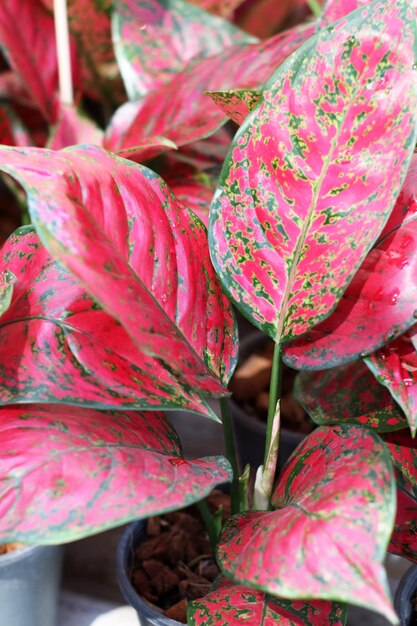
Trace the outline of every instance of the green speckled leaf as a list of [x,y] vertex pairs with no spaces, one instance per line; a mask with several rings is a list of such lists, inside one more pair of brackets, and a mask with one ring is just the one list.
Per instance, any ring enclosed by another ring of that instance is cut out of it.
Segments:
[[232,120],[240,126],[256,105],[260,98],[260,91],[248,90],[232,90],[228,91],[209,91],[207,93],[221,110]]
[[413,60],[417,57],[415,19],[406,2],[392,0],[374,2],[367,16],[357,11],[312,38],[284,62],[266,85],[259,104],[237,132],[223,170],[211,210],[209,234],[213,262],[225,288],[243,314],[277,341],[287,341],[304,333],[330,314],[383,227],[401,187],[415,143],[417,103],[417,73],[413,68]]
[[343,626],[346,622],[347,611],[345,606],[340,604],[317,600],[304,601],[275,598],[255,589],[235,584],[224,578],[213,591],[202,598],[189,603],[188,616],[188,626],[318,626]]
[[119,323],[97,305],[74,276],[53,260],[32,229],[27,227],[17,230],[4,245],[0,262],[5,309],[0,319],[0,404],[25,403],[31,402],[72,404],[98,408],[137,409],[182,408],[215,417],[203,398],[199,397],[198,390],[182,388],[169,369],[156,358],[137,348],[131,338]]
[[378,435],[367,429],[351,425],[318,428],[302,442],[283,470],[271,501],[274,510],[244,513],[231,518],[224,527],[218,549],[218,559],[224,574],[238,582],[286,598],[312,598],[341,601],[363,606],[381,613],[395,625],[397,619],[391,604],[385,572],[382,563],[394,523],[395,511],[395,486],[390,455]]
[[144,412],[104,412],[73,407],[29,405],[1,408],[0,414],[0,542],[19,541],[41,544],[66,542],[99,532],[135,519],[180,508],[202,499],[218,484],[231,479],[230,465],[222,456],[187,461],[183,458],[177,434],[162,413]]
[[302,405],[313,420],[320,425],[344,423],[349,422],[369,427],[381,432],[395,430],[402,428],[406,425],[406,417],[387,389],[379,384],[375,378],[363,362],[359,360],[344,366],[335,367],[325,371],[307,372],[302,372],[296,377],[293,395]]

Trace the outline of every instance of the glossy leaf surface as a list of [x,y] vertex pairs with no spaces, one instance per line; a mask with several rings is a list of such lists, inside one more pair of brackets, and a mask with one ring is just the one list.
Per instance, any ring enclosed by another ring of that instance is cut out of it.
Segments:
[[319,325],[311,330],[298,340],[285,347],[285,361],[294,367],[310,369],[331,367],[371,353],[401,334],[416,322],[417,306],[417,216],[416,212],[417,192],[417,159],[414,154],[400,194],[388,221],[375,246],[366,257],[333,313]]
[[0,412],[0,541],[21,541],[35,543],[59,543],[90,535],[135,519],[183,507],[204,498],[216,485],[231,478],[229,463],[222,457],[211,457],[189,461],[183,459],[177,434],[162,413],[144,412],[102,412],[72,407],[29,405],[2,408]]
[[370,0],[327,0],[324,5],[322,14],[318,22],[319,27],[323,28],[342,18],[359,8],[370,4]]
[[403,410],[407,418],[411,431],[415,435],[417,428],[417,354],[416,350],[417,340],[417,330],[412,329],[365,359],[365,362],[378,381],[388,389],[392,396]]
[[34,102],[43,114],[48,122],[55,122],[56,91],[58,77],[55,44],[55,38],[53,18],[47,12],[39,0],[2,0],[0,15],[0,46],[12,67],[20,77],[26,89],[30,94]]
[[271,502],[275,511],[251,512],[235,516],[227,523],[222,533],[218,550],[218,557],[223,572],[237,582],[252,585],[261,590],[286,598],[315,598],[343,601],[366,607],[382,613],[393,623],[397,621],[389,599],[387,583],[382,563],[393,525],[395,513],[395,486],[389,453],[378,435],[361,427],[350,425],[318,428],[303,441],[282,472]]
[[132,340],[120,324],[94,302],[74,276],[52,259],[31,228],[23,228],[15,233],[3,247],[0,269],[2,275],[1,286],[3,315],[0,319],[0,404],[28,402],[73,404],[101,408],[182,408],[213,416],[212,412],[194,389],[182,389],[175,377],[155,358],[135,346]]
[[300,372],[295,381],[293,394],[314,421],[321,425],[351,422],[384,432],[403,428],[406,424],[406,417],[387,389],[382,387],[363,362],[359,360],[350,364],[316,372]]
[[260,88],[280,63],[315,31],[313,26],[309,26],[295,29],[284,36],[280,35],[265,42],[230,47],[220,54],[195,62],[178,74],[168,83],[150,93],[138,102],[125,104],[116,111],[106,135],[104,146],[115,153],[134,148],[145,140],[154,136],[162,136],[172,141],[178,146],[197,141],[210,135],[226,121],[225,116],[204,92],[208,90],[227,90],[233,88]]
[[415,140],[415,123],[417,75],[409,61],[417,55],[415,25],[405,4],[393,1],[374,3],[372,11],[365,17],[357,12],[338,22],[333,28],[319,33],[282,64],[264,89],[260,103],[236,134],[229,158],[225,164],[211,212],[210,243],[214,264],[224,286],[240,310],[256,325],[276,340],[289,340],[300,335],[329,315],[382,228],[393,206],[405,175]]
[[233,313],[216,277],[210,261],[205,228],[186,207],[178,202],[158,175],[146,168],[116,157],[96,146],[80,146],[57,152],[37,149],[17,150],[7,147],[0,150],[0,168],[17,179],[27,192],[30,214],[42,240],[53,255],[69,269],[86,286],[87,290],[125,329],[142,353],[159,360],[185,390],[195,387],[201,394],[224,395],[228,392],[221,383],[227,384],[235,363],[237,344]]
[[223,584],[218,585],[216,589],[202,598],[191,602],[189,606],[188,623],[192,626],[239,626],[243,624],[253,626],[321,626],[325,624],[329,626],[343,626],[346,621],[346,607],[339,604],[316,600],[306,601],[294,600],[296,601],[275,598],[252,588],[234,584],[230,581],[223,579]]
[[260,98],[260,92],[258,91],[231,90],[227,92],[208,92],[208,94],[222,111],[237,124],[240,126],[258,102]]
[[182,0],[117,0],[114,7],[113,18],[113,37],[116,55],[130,101],[136,100],[170,80],[174,74],[179,73],[195,56],[211,56],[234,44],[253,42],[257,40],[227,21],[210,14],[196,6]]

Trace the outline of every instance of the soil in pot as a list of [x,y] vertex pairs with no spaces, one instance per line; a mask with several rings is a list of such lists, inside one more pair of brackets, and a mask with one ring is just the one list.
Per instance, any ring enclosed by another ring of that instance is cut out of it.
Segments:
[[23,547],[23,544],[15,542],[10,542],[12,543],[0,544],[0,556],[6,554],[13,552]]
[[[231,380],[229,387],[233,394],[233,398],[246,414],[256,420],[266,423],[267,419],[269,399],[269,386],[272,368],[274,345],[272,340],[267,339],[259,341],[253,352],[248,353],[247,358],[243,358]],[[283,364],[281,404],[281,428],[304,435],[314,431],[315,425],[303,408],[292,396],[292,390],[297,371]]]
[[[187,602],[202,597],[210,591],[212,583],[219,573],[208,535],[198,513],[198,508],[194,506],[183,510],[147,519],[147,538],[136,548],[130,572],[131,581],[138,594],[144,598],[148,603],[164,613],[168,617],[178,622],[187,624]],[[216,490],[207,500],[213,513],[221,508],[224,518],[230,516],[230,507],[229,496]]]

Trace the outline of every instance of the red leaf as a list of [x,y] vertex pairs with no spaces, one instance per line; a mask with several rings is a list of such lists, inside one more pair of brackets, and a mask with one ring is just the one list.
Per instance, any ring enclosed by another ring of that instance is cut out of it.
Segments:
[[113,16],[113,34],[117,59],[130,100],[136,100],[167,82],[197,56],[211,56],[234,44],[250,43],[257,40],[230,23],[182,0],[118,0],[115,4]]
[[318,428],[303,441],[284,469],[272,498],[273,511],[244,513],[231,518],[222,532],[218,552],[219,561],[224,574],[238,582],[286,598],[316,598],[342,601],[367,607],[383,614],[393,623],[398,623],[389,598],[387,582],[382,563],[393,525],[395,513],[395,486],[390,458],[387,450],[378,436],[364,428],[351,425]]
[[74,277],[51,258],[31,228],[23,228],[15,233],[3,247],[0,272],[4,272],[0,300],[1,304],[0,335],[2,349],[0,353],[0,404],[8,404],[22,402],[62,403],[104,408],[183,408],[213,417],[212,411],[193,389],[183,389],[168,368],[164,367],[159,360],[137,348],[125,330],[93,301]]
[[188,623],[192,626],[240,626],[245,623],[251,626],[315,626],[343,626],[346,622],[346,607],[342,605],[318,600],[306,601],[297,600],[293,601],[278,598],[274,598],[252,588],[234,584],[226,579],[222,579],[222,584],[217,586],[215,590],[200,599],[190,603],[188,611]]
[[151,170],[116,157],[96,146],[71,148],[58,152],[36,149],[18,150],[6,147],[0,150],[0,168],[17,179],[27,192],[31,216],[45,245],[78,278],[109,313],[121,323],[142,353],[160,361],[184,389],[196,388],[199,394],[226,395],[227,391],[224,386],[229,380],[235,364],[237,348],[236,331],[231,308],[217,280],[210,260],[205,229],[184,206],[177,201],[160,178]]
[[332,315],[299,339],[285,347],[285,361],[293,367],[309,369],[332,367],[373,352],[405,331],[416,322],[417,272],[417,187],[416,183],[417,157],[413,156],[403,187],[388,222],[381,235],[378,242],[364,260]]
[[48,142],[48,149],[58,150],[75,144],[86,143],[101,145],[103,137],[103,133],[95,123],[84,115],[74,107],[60,104],[57,124],[54,127]]
[[410,21],[408,6],[393,1],[377,3],[368,17],[357,12],[311,39],[280,67],[265,87],[260,103],[236,134],[229,157],[225,164],[210,215],[210,245],[216,270],[231,298],[249,319],[277,341],[287,341],[304,333],[330,314],[381,230],[393,206],[403,181],[415,141],[416,122],[417,74],[408,60],[417,56],[414,19]]
[[392,553],[406,558],[417,564],[417,527],[416,523],[417,515],[417,502],[399,489],[397,491],[397,510],[394,529],[388,549]]
[[52,123],[56,121],[56,114],[57,98],[55,93],[58,79],[54,24],[53,19],[44,8],[39,0],[3,0],[0,15],[0,45],[5,53],[10,64],[19,76],[33,100],[48,122]]
[[208,90],[225,90],[233,88],[257,88],[267,80],[275,68],[313,32],[314,28],[310,25],[292,30],[261,43],[230,47],[220,54],[195,62],[175,76],[170,82],[153,91],[138,102],[125,104],[116,111],[106,135],[104,146],[113,152],[117,152],[134,148],[145,140],[155,136],[162,136],[181,146],[203,138],[209,135],[225,122],[225,116],[208,97],[204,92]]
[[403,413],[388,390],[379,383],[362,361],[357,361],[349,364],[323,371],[313,372],[302,372],[297,376],[294,387],[294,396],[303,406],[312,419],[319,424],[336,424],[345,422],[356,423],[380,431],[389,431],[404,427],[407,423]]
[[142,412],[102,412],[72,407],[29,405],[1,408],[0,416],[0,541],[21,541],[33,543],[57,543],[74,540],[127,522],[131,520],[180,508],[202,499],[217,485],[231,478],[230,466],[223,457],[209,457],[177,464],[182,455],[177,434],[162,413]]
[[416,351],[417,339],[417,330],[413,329],[366,358],[365,362],[381,384],[388,388],[393,397],[403,410],[407,418],[411,430],[414,436],[417,430],[417,355]]

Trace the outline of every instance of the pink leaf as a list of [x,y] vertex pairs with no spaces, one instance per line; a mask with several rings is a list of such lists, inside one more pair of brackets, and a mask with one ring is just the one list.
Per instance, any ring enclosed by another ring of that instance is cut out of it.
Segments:
[[47,247],[86,287],[88,292],[124,327],[142,353],[160,361],[183,388],[198,388],[198,393],[218,396],[227,394],[225,387],[234,368],[237,349],[236,332],[232,311],[211,266],[205,228],[185,206],[179,203],[159,177],[151,170],[116,157],[96,146],[73,147],[59,152],[36,149],[18,150],[6,147],[0,150],[0,168],[14,177],[26,189],[31,217]]
[[318,600],[304,601],[275,598],[255,589],[235,584],[223,578],[221,585],[217,585],[215,590],[200,599],[190,603],[188,618],[190,626],[240,626],[245,623],[251,626],[316,626],[343,626],[346,622],[346,607],[342,605]]
[[391,553],[396,554],[417,564],[417,530],[416,526],[417,510],[417,504],[415,500],[399,489],[397,491],[397,510],[394,529],[388,549]]
[[381,384],[389,390],[392,396],[403,410],[407,418],[411,430],[414,436],[417,430],[417,355],[416,351],[417,339],[417,330],[412,329],[365,359],[365,362]]
[[319,28],[323,28],[344,17],[353,11],[359,8],[370,4],[371,0],[327,0],[323,8],[323,12],[319,21]]
[[184,460],[176,433],[162,413],[142,412],[102,412],[72,407],[29,405],[2,408],[0,412],[0,541],[16,540],[33,543],[57,543],[74,540],[127,522],[131,520],[180,508],[202,499],[217,485],[231,478],[230,466],[223,457],[211,457],[189,461]]
[[229,578],[275,595],[288,598],[314,598],[343,601],[372,609],[383,614],[394,624],[397,620],[389,598],[386,578],[382,563],[395,518],[395,486],[389,453],[377,434],[358,426],[319,427],[303,441],[284,469],[272,498],[273,511],[244,513],[233,517],[226,525],[221,535],[218,554],[222,570]]
[[294,396],[301,404],[314,421],[319,424],[337,424],[345,422],[355,423],[381,431],[389,431],[404,427],[406,423],[405,416],[388,390],[381,386],[362,361],[357,361],[350,364],[316,372],[302,372],[297,376],[294,387]]
[[219,91],[206,92],[223,112],[237,124],[241,125],[246,118],[256,105],[260,98],[260,92],[251,90],[232,90],[223,92]]
[[331,367],[371,353],[396,337],[412,326],[416,322],[417,272],[417,187],[416,183],[417,157],[413,156],[405,181],[392,213],[377,243],[366,257],[333,313],[319,325],[300,338],[285,347],[285,361],[293,367],[310,369]]
[[265,42],[230,47],[218,55],[196,61],[178,74],[168,83],[151,92],[138,102],[125,104],[117,110],[107,131],[104,146],[114,152],[135,148],[145,140],[154,136],[162,136],[172,141],[179,147],[210,135],[225,122],[225,116],[208,97],[204,92],[208,90],[225,90],[233,88],[257,88],[264,83],[279,64],[294,50],[314,32],[314,26],[307,25],[281,34]]
[[93,301],[73,275],[52,259],[31,228],[23,228],[15,233],[3,247],[0,268],[2,275],[0,334],[2,349],[0,353],[0,404],[28,402],[73,404],[93,407],[138,409],[145,408],[182,408],[213,417],[213,413],[194,389],[182,388],[169,369],[163,366],[159,360],[137,348],[125,330]]
[[393,206],[404,178],[415,141],[416,123],[417,74],[409,61],[417,55],[414,20],[410,20],[408,6],[395,1],[374,4],[372,14],[364,17],[361,12],[354,13],[314,37],[282,64],[264,89],[260,103],[236,135],[213,202],[210,220],[210,245],[216,270],[231,298],[249,319],[277,341],[287,341],[304,333],[330,314],[381,230]]
[[117,59],[130,100],[136,100],[167,82],[197,56],[211,56],[234,44],[255,42],[257,40],[227,21],[212,15],[192,4],[178,0],[118,0],[115,4],[113,16],[113,35]]
[[48,142],[48,149],[58,150],[75,144],[86,143],[101,145],[103,138],[103,133],[95,123],[84,115],[74,107],[60,104],[58,120],[52,132]]

